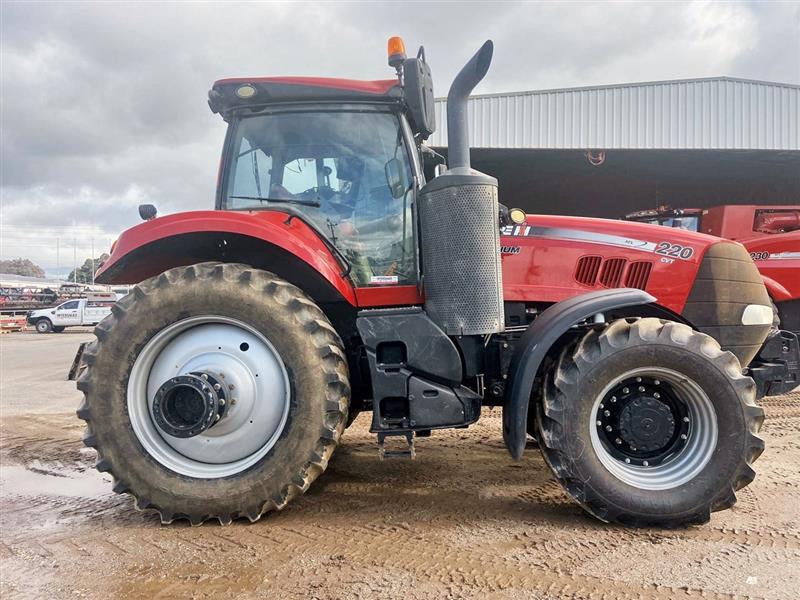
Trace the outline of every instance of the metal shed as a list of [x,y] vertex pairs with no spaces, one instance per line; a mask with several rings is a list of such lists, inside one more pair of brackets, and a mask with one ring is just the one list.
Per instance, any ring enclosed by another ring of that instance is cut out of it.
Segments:
[[[486,148],[613,149],[749,149],[800,150],[800,85],[795,85],[719,77],[711,78],[482,95],[475,96],[469,100],[471,142],[474,147]],[[446,145],[446,99],[437,99],[436,104],[437,130],[430,143],[435,146]]]
[[[615,217],[623,213],[662,204],[704,206],[727,203],[800,203],[800,85],[719,77],[709,78],[480,95],[472,97],[469,104],[470,140],[473,149],[473,167],[499,177],[503,201],[531,211]],[[437,131],[427,142],[438,149],[446,146],[447,132],[445,99],[436,100]],[[587,160],[586,152],[592,150],[594,159],[602,153],[602,161]]]

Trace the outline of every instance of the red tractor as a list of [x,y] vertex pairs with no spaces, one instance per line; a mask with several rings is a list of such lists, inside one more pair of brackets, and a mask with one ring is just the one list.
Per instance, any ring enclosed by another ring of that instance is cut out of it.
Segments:
[[151,204],[139,208],[145,222],[122,233],[96,279],[103,283],[139,282],[96,329],[97,340],[84,353],[86,368],[77,384],[86,396],[77,415],[88,423],[85,443],[99,452],[98,469],[113,473],[115,492],[133,494],[137,507],[158,510],[162,522],[255,519],[301,495],[324,470],[345,429],[358,412],[370,410],[381,456],[414,455],[414,439],[436,429],[465,427],[478,420],[482,406],[503,406],[503,437],[513,459],[521,458],[530,431],[564,490],[598,519],[634,526],[704,523],[712,512],[733,506],[736,491],[754,480],[752,464],[764,448],[757,434],[765,415],[754,401],[767,385],[782,386],[790,375],[753,364],[772,327],[772,308],[759,272],[742,245],[701,234],[597,219],[529,216],[498,204],[497,180],[471,169],[467,133],[467,97],[489,69],[493,45],[488,41],[457,75],[448,94],[448,163],[422,143],[434,130],[434,88],[423,50],[408,59],[399,39],[391,39],[389,62],[398,78],[382,81],[298,78],[248,78],[218,80],[209,93],[209,106],[228,123],[214,211],[196,211],[157,218]]
[[674,209],[668,206],[632,213],[625,216],[626,220],[660,225],[703,233],[737,241],[745,246],[761,273],[774,307],[776,325],[800,335],[800,205],[724,205],[704,209],[692,208]]

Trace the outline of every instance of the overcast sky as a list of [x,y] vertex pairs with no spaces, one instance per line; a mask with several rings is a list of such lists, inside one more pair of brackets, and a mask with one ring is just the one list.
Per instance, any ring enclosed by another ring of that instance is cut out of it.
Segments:
[[488,37],[495,41],[494,65],[476,92],[496,92],[725,75],[800,84],[800,2],[586,3],[331,3],[70,3],[14,2],[0,1],[2,102],[0,177],[2,205],[0,257],[29,257],[53,274],[59,261],[63,270],[72,266],[74,241],[80,263],[89,255],[93,239],[96,255],[107,249],[120,230],[140,222],[135,207],[144,201],[156,204],[160,213],[211,207],[224,125],[206,106],[206,93],[214,80],[228,76],[305,75],[379,79],[393,76],[385,61],[386,38],[401,34],[410,50],[424,43],[439,95],[443,95],[462,62]]

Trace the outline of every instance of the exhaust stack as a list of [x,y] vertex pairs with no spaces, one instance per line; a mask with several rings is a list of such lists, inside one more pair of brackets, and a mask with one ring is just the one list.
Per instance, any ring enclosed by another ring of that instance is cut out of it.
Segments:
[[451,85],[447,98],[448,154],[448,165],[450,169],[470,169],[470,151],[468,135],[469,131],[468,122],[468,99],[472,91],[487,73],[493,56],[493,44],[492,40],[487,40],[474,56],[470,59],[457,75]]
[[419,195],[422,270],[426,313],[449,335],[458,336],[473,335],[480,336],[503,331],[504,321],[499,235],[499,211],[496,179],[471,169],[468,136],[468,121],[467,106],[470,93],[486,74],[492,59],[493,44],[488,40],[457,75],[449,91],[447,103],[448,138],[448,170],[425,185]]

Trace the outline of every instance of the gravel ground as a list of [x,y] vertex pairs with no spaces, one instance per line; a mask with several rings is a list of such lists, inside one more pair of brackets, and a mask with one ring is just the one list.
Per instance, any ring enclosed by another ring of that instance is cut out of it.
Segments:
[[225,528],[210,523],[193,529],[184,523],[163,527],[152,514],[135,511],[129,497],[112,494],[108,477],[93,470],[94,452],[81,445],[82,423],[73,415],[81,395],[64,378],[78,343],[92,338],[86,331],[55,335],[7,334],[0,337],[0,591],[2,598],[218,597],[317,598],[617,598],[734,597],[797,598],[800,584],[800,393],[764,400],[767,418],[762,434],[768,447],[756,465],[759,476],[740,496],[734,509],[714,514],[710,525],[680,530],[630,530],[593,521],[565,497],[534,448],[519,462],[512,461],[502,445],[499,410],[487,411],[480,422],[466,430],[439,432],[417,441],[418,459],[379,461],[365,414],[348,430],[327,471],[306,494],[283,511],[251,525],[238,522]]

